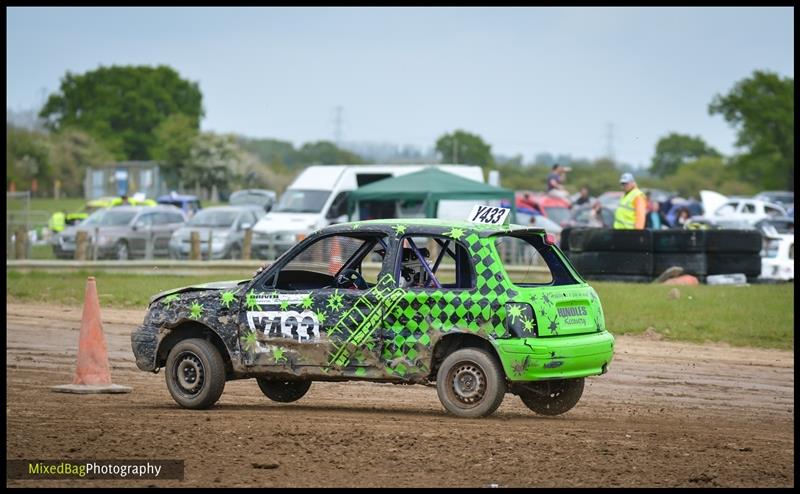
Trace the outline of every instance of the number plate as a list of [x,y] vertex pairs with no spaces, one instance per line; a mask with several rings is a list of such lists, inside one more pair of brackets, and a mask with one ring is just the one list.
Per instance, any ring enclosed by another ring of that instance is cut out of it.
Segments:
[[470,222],[493,225],[503,225],[508,224],[510,209],[505,208],[481,205],[475,205],[472,210],[468,218]]

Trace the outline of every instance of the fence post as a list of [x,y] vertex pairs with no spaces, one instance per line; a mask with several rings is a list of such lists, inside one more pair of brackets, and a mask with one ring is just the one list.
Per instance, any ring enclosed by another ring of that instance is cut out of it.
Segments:
[[212,230],[209,229],[208,234],[208,249],[207,260],[211,261],[212,257]]
[[16,233],[15,240],[15,259],[25,259],[27,251],[27,230],[23,228],[19,228]]
[[200,260],[200,241],[199,232],[193,230],[190,235],[191,243],[190,260]]
[[86,261],[86,255],[88,239],[88,233],[83,230],[79,230],[76,235],[76,241],[75,260],[82,261]]
[[95,227],[95,232],[94,237],[95,241],[92,245],[92,258],[93,262],[98,260],[99,233],[99,227]]
[[151,230],[147,239],[145,249],[145,259],[149,260],[153,259],[154,253],[154,237],[155,233]]
[[251,227],[245,230],[243,243],[242,254],[242,260],[251,260],[251,250],[253,231]]

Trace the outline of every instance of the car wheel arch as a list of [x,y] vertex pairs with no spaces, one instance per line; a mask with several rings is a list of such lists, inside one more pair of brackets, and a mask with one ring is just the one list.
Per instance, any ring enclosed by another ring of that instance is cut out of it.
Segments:
[[160,338],[156,353],[156,368],[165,367],[170,350],[179,342],[185,339],[192,338],[203,338],[212,343],[220,354],[225,365],[226,376],[230,378],[234,372],[231,355],[222,338],[218,333],[208,326],[196,321],[185,321],[172,328],[164,335]]
[[502,362],[498,353],[493,343],[489,340],[479,335],[466,331],[457,330],[449,332],[441,337],[434,343],[431,358],[429,380],[435,380],[440,365],[448,355],[457,350],[463,348],[479,348],[488,352],[495,358],[502,369]]

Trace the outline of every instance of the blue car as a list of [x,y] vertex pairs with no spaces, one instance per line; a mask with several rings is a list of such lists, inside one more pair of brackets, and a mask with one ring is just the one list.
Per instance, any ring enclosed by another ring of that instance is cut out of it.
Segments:
[[170,194],[157,198],[157,203],[162,204],[175,206],[181,209],[184,213],[190,217],[199,210],[203,208],[198,197],[194,195],[184,195],[173,192]]

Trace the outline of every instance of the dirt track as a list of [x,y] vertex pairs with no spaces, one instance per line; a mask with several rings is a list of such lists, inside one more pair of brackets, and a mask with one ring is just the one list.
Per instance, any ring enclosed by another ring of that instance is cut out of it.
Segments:
[[92,480],[7,481],[7,485],[44,486],[479,486],[688,486],[794,486],[794,352],[669,343],[641,337],[618,336],[615,358],[608,374],[589,379],[579,406],[563,416],[551,418],[535,415],[511,394],[491,418],[478,420],[457,419],[445,414],[432,387],[360,383],[315,383],[306,397],[293,404],[275,404],[263,396],[253,380],[229,382],[219,403],[212,410],[196,412],[179,409],[167,392],[163,376],[137,371],[130,348],[129,331],[142,320],[143,311],[102,310],[115,383],[134,386],[128,395],[68,395],[49,392],[49,385],[70,383],[75,360],[81,308],[7,304],[7,458],[50,459],[173,458],[186,460],[185,481],[151,480],[104,481]]

